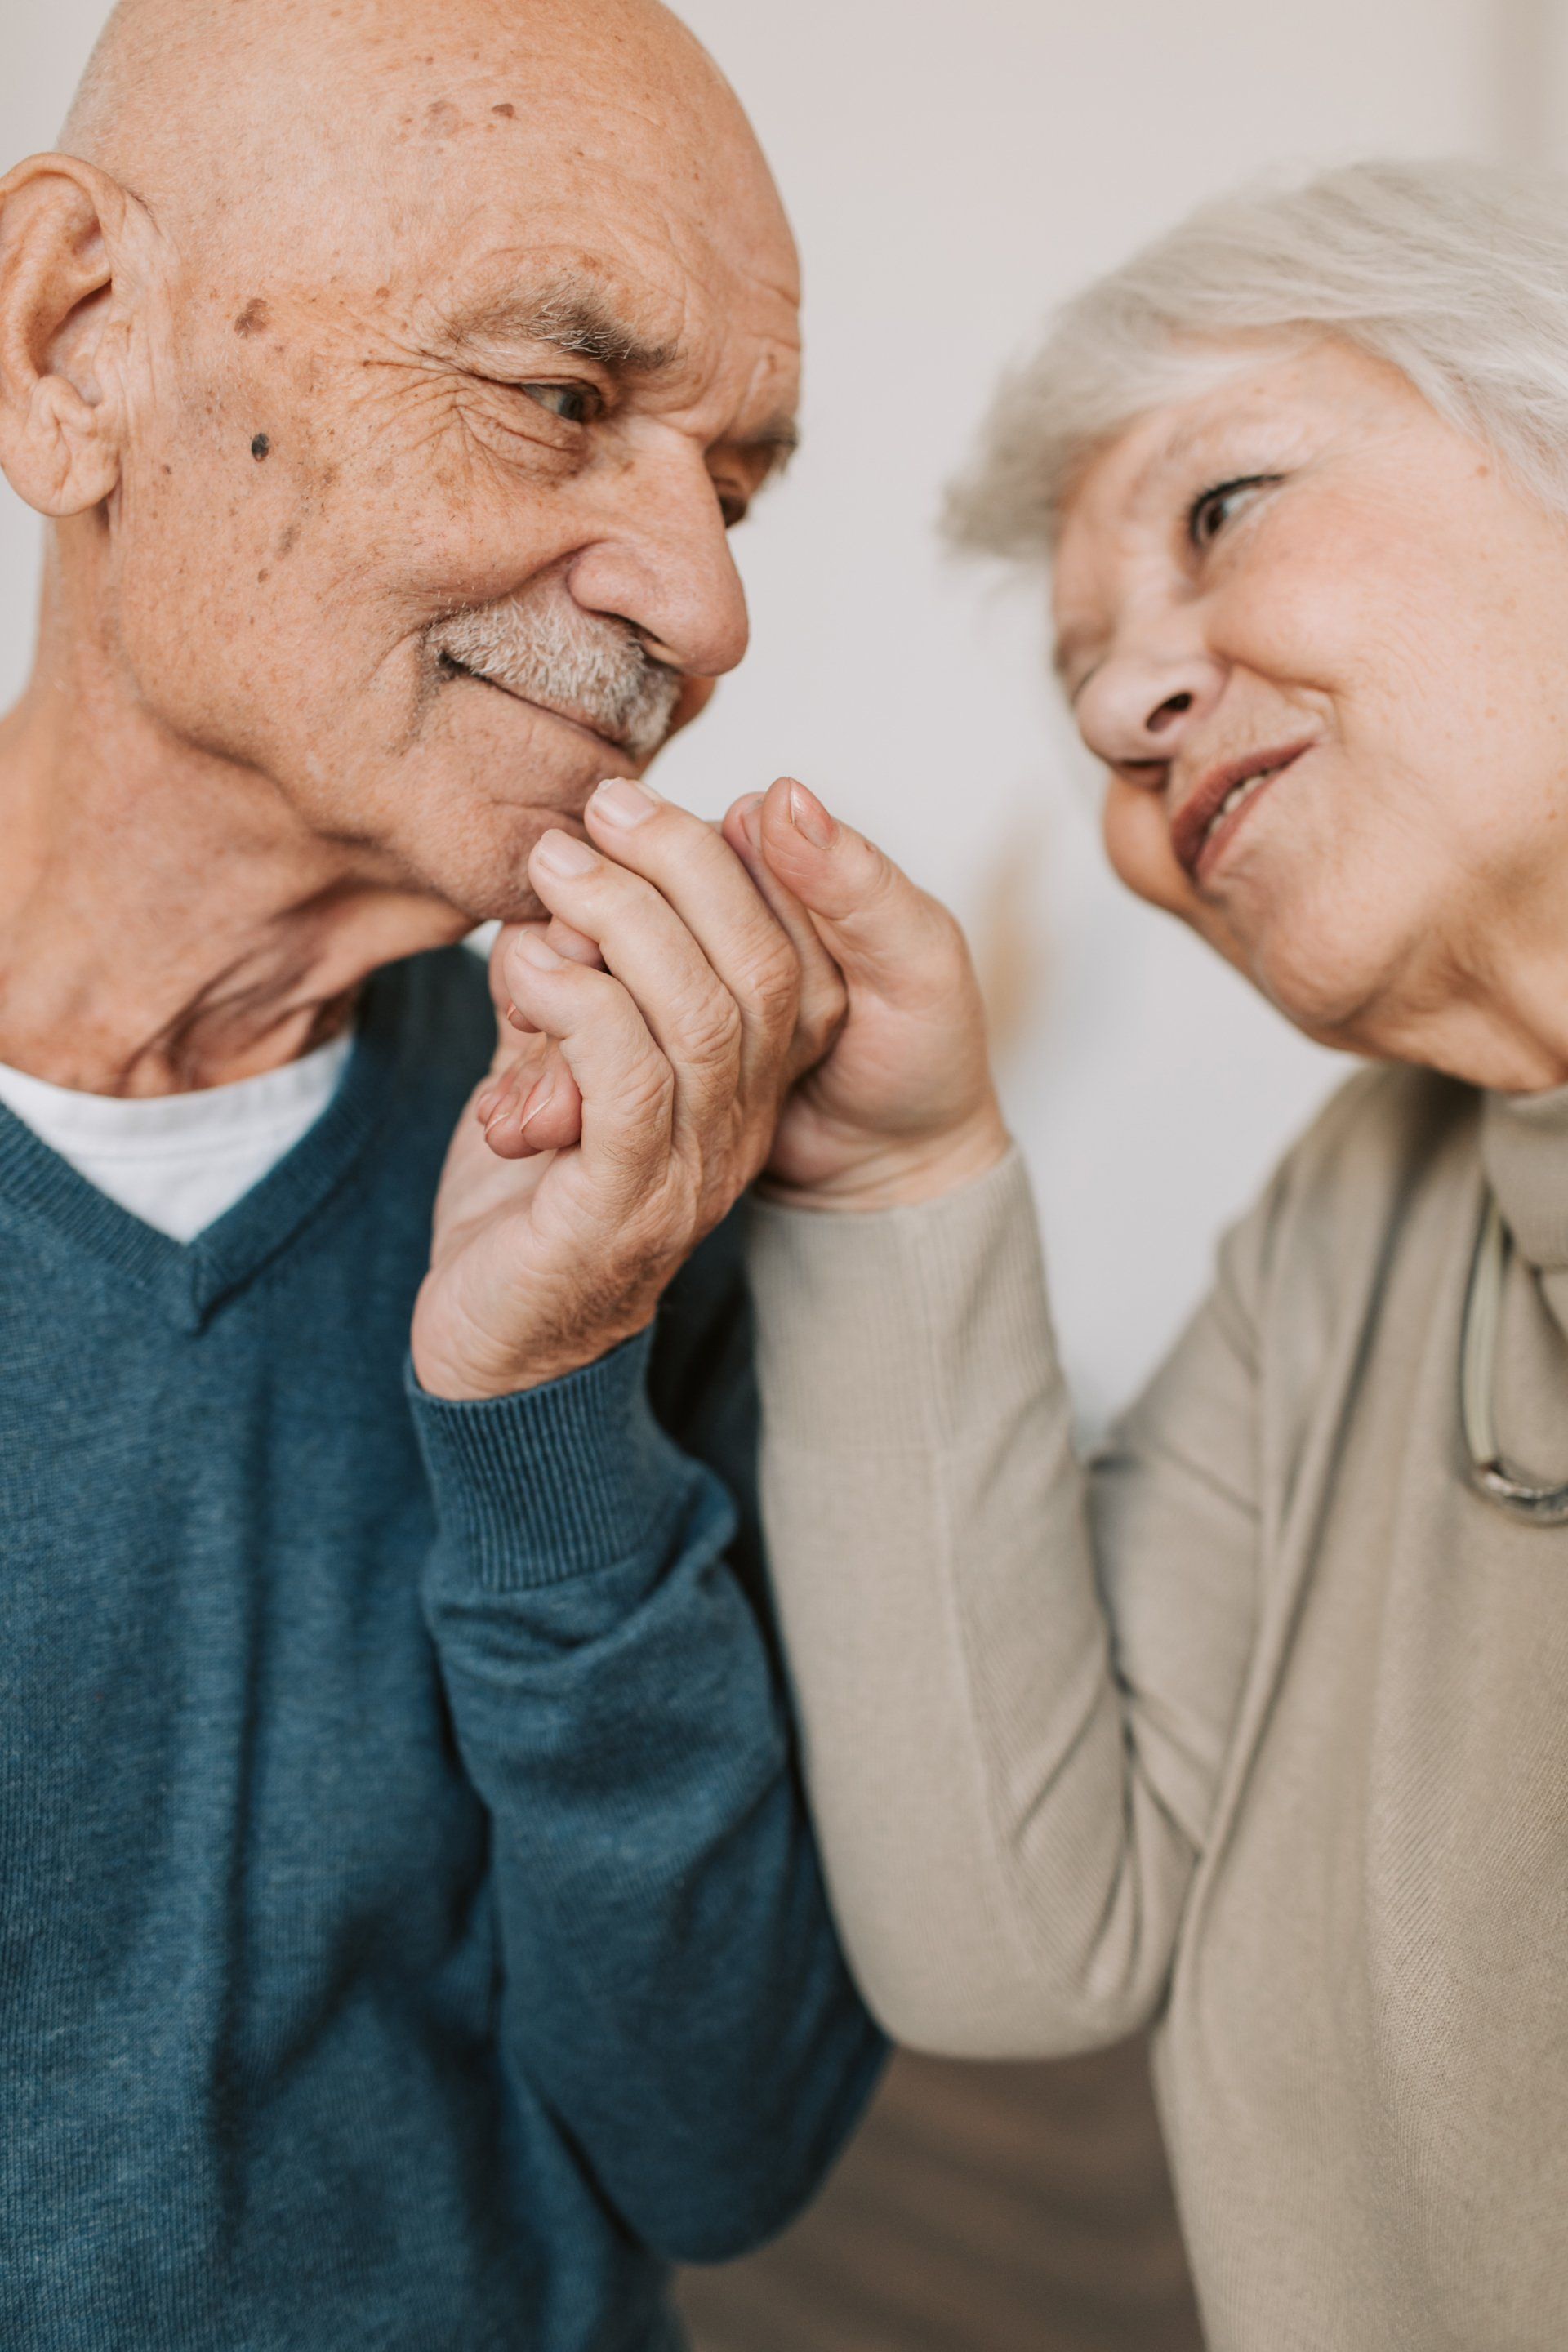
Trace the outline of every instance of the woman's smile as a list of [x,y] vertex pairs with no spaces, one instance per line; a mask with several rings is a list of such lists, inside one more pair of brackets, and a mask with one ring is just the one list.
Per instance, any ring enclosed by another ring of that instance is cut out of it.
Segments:
[[1269,784],[1313,747],[1316,739],[1310,738],[1286,746],[1262,750],[1213,768],[1174,812],[1171,823],[1172,841],[1178,861],[1195,882],[1202,883],[1212,876],[1248,811]]

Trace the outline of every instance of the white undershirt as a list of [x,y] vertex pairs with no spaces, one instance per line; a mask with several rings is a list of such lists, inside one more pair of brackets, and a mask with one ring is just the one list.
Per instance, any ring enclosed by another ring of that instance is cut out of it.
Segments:
[[188,1242],[241,1199],[297,1144],[330,1104],[354,1042],[347,1033],[277,1071],[195,1093],[148,1098],[111,1098],[61,1087],[0,1064],[0,1101],[92,1184],[134,1215],[180,1242]]

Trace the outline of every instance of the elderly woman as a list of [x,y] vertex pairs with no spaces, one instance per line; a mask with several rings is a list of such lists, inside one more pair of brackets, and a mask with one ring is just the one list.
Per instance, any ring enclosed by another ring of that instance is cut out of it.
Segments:
[[[1052,563],[1060,673],[1084,739],[1109,771],[1105,836],[1121,878],[1190,923],[1309,1034],[1370,1056],[1223,1247],[1214,1293],[1092,1468],[1075,1461],[1023,1171],[1000,1138],[966,966],[941,913],[797,788],[769,796],[761,835],[773,871],[809,903],[850,979],[860,1095],[792,1111],[755,1234],[772,1549],[827,1870],[847,1947],[874,2008],[904,2042],[953,2054],[1048,2057],[1154,2026],[1157,2082],[1202,2307],[1217,2352],[1558,2352],[1568,2340],[1568,195],[1457,165],[1365,167],[1211,207],[1075,302],[1002,400],[957,519],[972,544]],[[838,1180],[823,1155],[853,1118],[886,1147]]]

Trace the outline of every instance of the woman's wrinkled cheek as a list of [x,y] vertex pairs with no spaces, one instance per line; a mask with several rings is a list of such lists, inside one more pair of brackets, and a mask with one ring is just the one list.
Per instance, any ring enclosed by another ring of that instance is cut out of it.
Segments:
[[1109,861],[1119,879],[1138,897],[1190,922],[1195,919],[1197,899],[1172,848],[1164,795],[1113,777],[1109,779],[1102,815],[1102,833]]

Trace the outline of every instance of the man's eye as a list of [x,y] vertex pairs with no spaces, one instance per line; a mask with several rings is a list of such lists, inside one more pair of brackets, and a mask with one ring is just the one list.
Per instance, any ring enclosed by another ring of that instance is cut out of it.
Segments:
[[564,421],[584,425],[591,423],[602,413],[602,400],[594,386],[579,383],[524,383],[519,388],[531,399]]
[[1187,533],[1190,543],[1199,551],[1213,543],[1247,495],[1281,478],[1273,475],[1239,478],[1209,488],[1194,501],[1187,517]]

